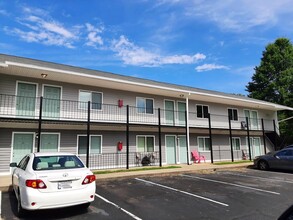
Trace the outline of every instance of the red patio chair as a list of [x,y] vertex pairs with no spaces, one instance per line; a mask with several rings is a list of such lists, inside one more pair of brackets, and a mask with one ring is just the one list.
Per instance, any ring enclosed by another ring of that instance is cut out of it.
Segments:
[[199,153],[195,150],[191,152],[193,160],[194,160],[194,163],[198,162],[199,164],[201,161],[201,159],[203,159],[205,163],[205,156],[203,155],[199,155]]

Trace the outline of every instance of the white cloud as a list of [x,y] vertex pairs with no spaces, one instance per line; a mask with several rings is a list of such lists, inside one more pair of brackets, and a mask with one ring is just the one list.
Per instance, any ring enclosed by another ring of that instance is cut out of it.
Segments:
[[[159,51],[153,50],[153,48],[141,47],[132,42],[122,35],[117,39],[111,40],[113,39],[110,34],[105,39],[103,38],[105,29],[104,24],[98,24],[94,25],[88,22],[83,25],[81,24],[74,24],[69,27],[54,19],[50,16],[49,12],[41,9],[28,7],[23,7],[23,14],[20,14],[16,20],[20,25],[17,27],[11,28],[7,26],[3,28],[4,32],[18,37],[27,42],[32,42],[47,45],[52,45],[70,48],[74,48],[78,45],[85,45],[97,49],[111,52],[119,58],[124,64],[138,66],[146,66],[150,67],[157,66],[175,64],[194,64],[206,58],[204,54],[200,53],[188,54],[163,54]],[[174,0],[173,4],[177,4],[177,0]],[[170,26],[167,27],[165,31],[169,30]],[[107,30],[109,34],[111,31]]]
[[168,64],[190,64],[195,63],[206,58],[207,57],[203,54],[198,53],[194,55],[181,55],[163,56],[159,54],[145,50],[144,48],[137,46],[133,43],[128,40],[125,36],[120,36],[119,40],[114,40],[112,43],[112,50],[117,53],[117,56],[121,58],[125,64],[141,66],[158,66]]
[[64,46],[68,48],[74,48],[71,43],[62,37],[49,32],[43,32],[27,31],[23,31],[17,28],[11,29],[6,28],[8,27],[4,27],[4,31],[11,34],[16,35],[22,39],[23,40],[29,42],[35,42],[42,43],[46,45],[51,45]]
[[29,42],[33,42],[40,43],[46,45],[50,45],[61,46],[69,48],[76,48],[75,44],[81,41],[81,40],[85,40],[85,45],[90,46],[95,48],[104,44],[104,42],[101,35],[104,30],[104,26],[100,25],[97,27],[87,22],[85,25],[74,25],[70,27],[67,27],[61,23],[51,17],[48,12],[41,9],[28,7],[22,7],[24,15],[19,15],[22,17],[16,18],[17,22],[22,25],[22,27],[14,28],[4,27],[4,31],[9,34],[17,36],[23,40]]
[[9,13],[5,10],[1,9],[0,11],[0,15],[9,16]]
[[96,47],[97,43],[99,45],[103,45],[103,40],[101,36],[99,34],[103,32],[104,28],[103,26],[102,26],[98,28],[95,27],[89,23],[86,23],[86,28],[88,32],[86,45],[94,47]]
[[[284,0],[280,1],[272,0],[232,0],[218,1],[190,0],[185,0],[181,1],[172,1],[172,3],[182,7],[184,12],[183,12],[185,16],[181,15],[176,17],[183,17],[187,16],[192,18],[199,19],[198,18],[213,22],[221,29],[239,32],[262,26],[267,27],[273,26],[278,24],[282,25],[285,22],[292,19],[293,8],[292,5],[292,0]],[[168,4],[168,1],[160,1],[161,4]]]
[[228,67],[223,65],[209,64],[205,64],[198,66],[194,69],[198,72],[210,71],[213,70],[224,69],[228,70],[230,68]]
[[9,27],[5,27],[4,31],[12,35],[15,35],[28,42],[36,42],[41,43],[46,45],[50,45],[63,46],[69,48],[74,48],[73,43],[78,40],[79,30],[75,27],[71,28],[67,28],[58,22],[54,20],[47,15],[47,13],[40,9],[33,9],[26,6],[23,10],[25,14],[22,18],[17,19],[20,24],[23,25],[23,28],[14,28],[10,29]]
[[68,39],[73,38],[75,38],[74,33],[61,26],[61,25],[55,22],[48,22],[42,21],[41,23],[41,27],[48,31],[64,37]]
[[235,68],[237,69],[233,70],[233,74],[234,73],[240,76],[249,77],[249,78],[254,74],[255,70],[254,71],[255,66],[244,66],[246,67]]

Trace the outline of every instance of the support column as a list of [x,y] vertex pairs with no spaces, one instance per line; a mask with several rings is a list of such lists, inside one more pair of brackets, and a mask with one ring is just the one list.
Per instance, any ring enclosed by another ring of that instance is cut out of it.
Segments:
[[266,138],[265,133],[264,122],[263,118],[261,119],[262,127],[263,138],[264,150],[265,155],[267,153],[266,148]]
[[229,121],[229,127],[230,141],[231,156],[232,163],[233,161],[234,163],[234,159],[233,146],[232,135],[231,120],[231,116],[228,117]]
[[162,166],[162,148],[161,133],[161,110],[159,107],[158,112],[158,127],[159,143],[159,162],[161,168]]
[[86,159],[86,165],[89,169],[89,157],[90,141],[90,113],[91,103],[92,102],[88,101],[88,112],[87,117],[88,115],[87,120],[87,144]]
[[127,162],[126,166],[126,169],[129,169],[129,105],[127,105],[127,116],[126,131],[126,164]]
[[247,132],[248,143],[249,153],[249,159],[252,160],[251,149],[250,137],[249,126],[249,120],[247,116],[246,118]]
[[211,115],[212,114],[208,113],[209,128],[209,132],[210,144],[210,148],[211,156],[210,154],[211,158],[211,163],[213,163],[213,148],[212,139],[212,135],[211,120]]
[[189,133],[190,135],[189,128],[189,113],[188,115],[189,107],[189,100],[187,96],[186,99],[186,106],[185,117],[186,133],[186,137],[187,153],[187,164],[190,165],[190,140]]
[[275,144],[274,148],[275,146],[275,150],[279,150],[277,148],[278,143],[277,145],[277,135],[276,122],[277,121],[273,120],[274,133],[275,141],[274,146]]
[[42,127],[41,129],[42,125],[42,118],[43,102],[43,98],[41,95],[40,100],[40,105],[39,114],[38,129],[38,137],[37,148],[37,152],[40,152],[40,147],[41,135]]

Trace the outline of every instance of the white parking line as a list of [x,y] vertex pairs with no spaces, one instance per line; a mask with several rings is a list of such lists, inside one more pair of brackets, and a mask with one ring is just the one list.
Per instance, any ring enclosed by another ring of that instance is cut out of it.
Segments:
[[293,184],[293,181],[281,179],[271,178],[262,177],[254,176],[250,175],[238,174],[227,172],[221,172],[221,173],[230,175],[239,176],[252,178],[261,179],[268,181],[273,181],[282,182],[289,183]]
[[167,186],[160,184],[145,180],[139,178],[135,178],[136,180],[147,183],[158,186],[164,188],[178,192],[188,195],[198,198],[209,201],[210,202],[218,204],[224,206],[228,206],[230,205],[220,202],[204,197],[194,194],[180,190]]
[[238,187],[249,189],[257,191],[259,191],[272,194],[279,195],[281,194],[277,192],[269,191],[265,190],[256,188],[243,185],[235,184],[222,181],[221,181],[210,179],[199,177],[187,175],[182,174],[181,176],[184,176],[190,178],[203,180],[212,182],[224,184]]
[[134,219],[138,220],[142,220],[142,219],[133,214],[122,208],[116,204],[99,195],[97,194],[95,194],[95,196],[114,206],[124,212],[130,216]]

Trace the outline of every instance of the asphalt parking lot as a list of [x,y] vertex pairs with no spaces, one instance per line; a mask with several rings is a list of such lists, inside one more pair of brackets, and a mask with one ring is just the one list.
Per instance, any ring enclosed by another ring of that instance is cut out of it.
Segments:
[[[96,198],[87,211],[75,207],[63,209],[32,212],[28,214],[26,219],[137,219],[217,219],[277,219],[287,208],[293,204],[293,173],[286,173],[266,171],[260,171],[252,169],[242,168],[235,169],[202,171],[194,173],[176,174],[165,176],[150,176],[135,178],[134,177],[108,181],[97,181],[97,185]],[[16,199],[12,193],[2,193],[1,208],[1,215],[2,219],[19,219],[15,216],[16,204]]]

